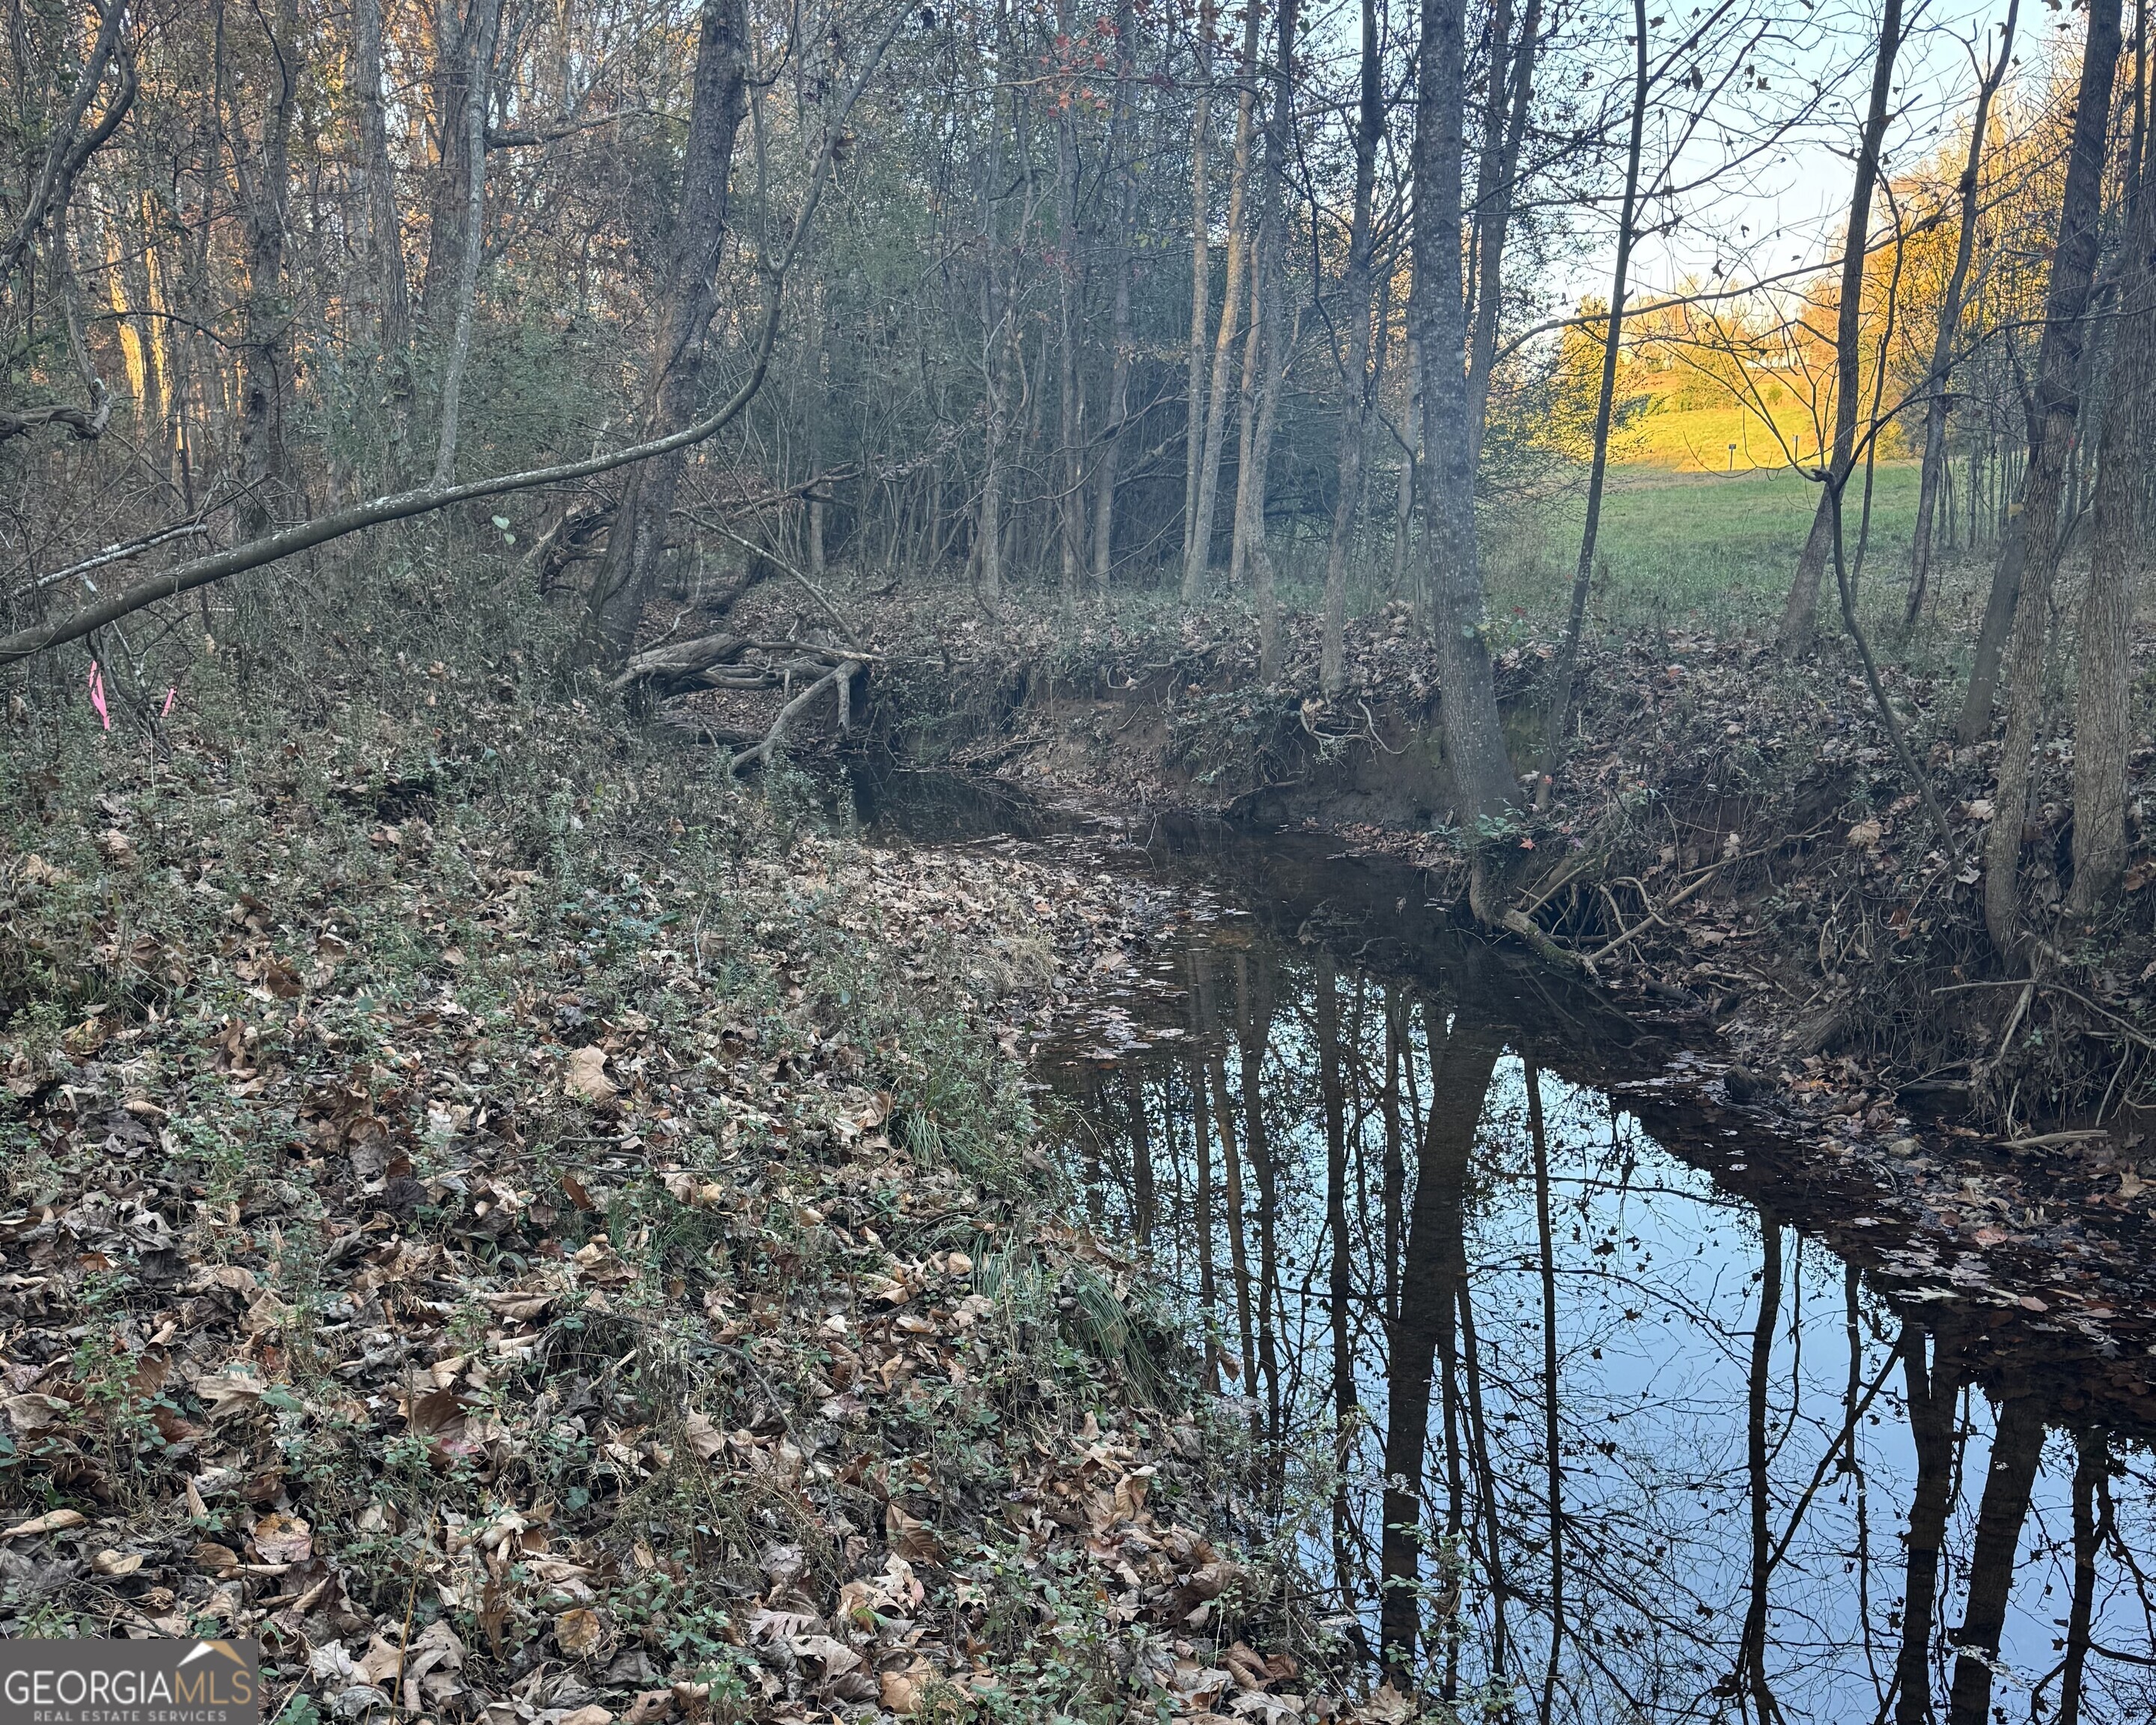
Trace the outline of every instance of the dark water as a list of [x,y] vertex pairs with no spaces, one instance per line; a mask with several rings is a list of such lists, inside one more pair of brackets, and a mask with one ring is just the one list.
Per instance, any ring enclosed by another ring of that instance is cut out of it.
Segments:
[[1096,1219],[1134,1240],[1164,1273],[1276,1464],[1276,1496],[1326,1593],[1316,1609],[1344,1640],[1410,1656],[1432,1691],[1519,1721],[2156,1720],[2156,1430],[2147,1354],[2032,1317],[1965,1264],[1951,1277],[1872,1211],[1876,1194],[1700,1094],[1706,1055],[1449,928],[1412,876],[1334,858],[1301,838],[1256,843],[1188,826],[1130,834],[1121,865],[1178,874],[1216,895],[1156,971],[1104,1000],[1038,1059],[1069,1105],[1070,1153]]

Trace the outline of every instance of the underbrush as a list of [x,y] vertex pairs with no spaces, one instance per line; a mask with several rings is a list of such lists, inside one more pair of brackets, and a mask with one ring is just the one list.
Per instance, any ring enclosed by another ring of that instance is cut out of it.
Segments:
[[0,1620],[9,1634],[224,1634],[265,1642],[273,1709],[290,1721],[406,1712],[563,1725],[809,1717],[829,1707],[948,1719],[1122,1719],[1292,1686],[1286,1647],[1314,1645],[1282,1564],[1238,1559],[1227,1510],[1251,1463],[1240,1419],[1215,1414],[1177,1323],[1144,1271],[1071,1225],[1016,1049],[1110,949],[1143,942],[1145,902],[1019,859],[879,851],[829,829],[808,787],[785,776],[746,793],[671,736],[634,726],[551,673],[545,640],[437,642],[382,614],[319,624],[359,644],[333,675],[309,679],[230,643],[200,659],[170,721],[131,706],[108,732],[80,701],[18,703],[0,787],[0,1045],[8,1192],[0,1230],[8,1428],[0,1440]]

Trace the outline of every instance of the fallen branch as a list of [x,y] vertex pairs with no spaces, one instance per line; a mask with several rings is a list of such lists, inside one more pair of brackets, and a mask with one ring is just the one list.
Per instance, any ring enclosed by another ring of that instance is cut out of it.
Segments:
[[[809,671],[823,677],[848,660],[864,664],[875,657],[860,649],[835,648],[787,639],[767,639],[716,634],[656,645],[634,655],[607,686],[617,694],[635,686],[660,699],[719,687],[752,690],[791,686],[793,677]],[[745,665],[741,662],[750,654],[792,655],[780,661]]]
[[836,686],[839,706],[841,730],[844,729],[850,680],[864,668],[860,661],[849,658],[807,687],[782,709],[762,742],[735,757],[728,768],[730,776],[738,777],[752,764],[768,766],[790,721],[809,706],[827,686]]

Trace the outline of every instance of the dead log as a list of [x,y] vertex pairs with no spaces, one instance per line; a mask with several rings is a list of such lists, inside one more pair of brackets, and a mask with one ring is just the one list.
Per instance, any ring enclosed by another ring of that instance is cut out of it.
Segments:
[[827,687],[836,686],[841,730],[847,726],[849,687],[852,679],[864,668],[860,661],[849,657],[801,691],[783,708],[762,742],[737,755],[728,767],[730,774],[737,778],[752,765],[759,764],[768,767],[791,721],[809,706]]

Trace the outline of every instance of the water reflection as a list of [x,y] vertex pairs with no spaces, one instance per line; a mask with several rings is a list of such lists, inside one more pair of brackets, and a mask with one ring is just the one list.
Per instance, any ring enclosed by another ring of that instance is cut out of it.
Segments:
[[1230,918],[1176,955],[1173,984],[1133,996],[1137,1031],[1115,1045],[1082,1036],[1052,1064],[1073,1105],[1073,1149],[1095,1217],[1141,1242],[1203,1323],[1211,1379],[1247,1408],[1278,1510],[1304,1504],[1331,1625],[1372,1661],[1471,1712],[1538,1721],[2145,1721],[2156,1716],[2156,1603],[2148,1430],[2093,1393],[2065,1394],[1990,1312],[1876,1286],[1822,1244],[1820,1216],[1785,1213],[1743,1179],[1749,1142],[1729,1126],[1650,1132],[1651,1110],[1614,1099],[1572,1030],[1525,1028],[1515,1005],[1349,968],[1317,941],[1281,942]]

